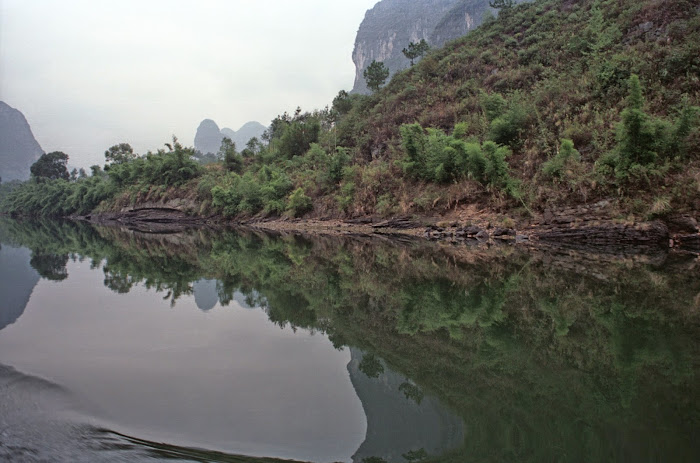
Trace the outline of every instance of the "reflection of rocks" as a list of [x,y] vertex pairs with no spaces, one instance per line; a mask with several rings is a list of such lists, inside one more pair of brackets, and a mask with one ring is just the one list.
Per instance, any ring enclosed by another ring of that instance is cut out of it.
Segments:
[[[199,309],[206,312],[212,309],[220,302],[219,295],[218,281],[214,279],[201,279],[193,283],[193,290],[195,302]],[[245,309],[257,309],[259,306],[254,302],[261,297],[255,290],[248,296],[238,291],[234,291],[231,299],[237,303],[241,307]],[[228,305],[225,300],[222,305]]]
[[351,347],[351,360],[348,365],[351,381],[362,404],[367,418],[367,434],[364,442],[353,456],[353,462],[358,463],[370,457],[379,457],[388,462],[406,462],[402,454],[423,449],[429,456],[437,456],[462,445],[464,437],[463,423],[460,418],[454,415],[434,397],[425,396],[403,376],[386,368],[376,379],[371,379],[359,369],[364,353]]
[[22,315],[34,288],[39,279],[38,273],[29,264],[31,253],[28,249],[3,246],[0,250],[0,293],[2,297],[0,301],[0,330],[13,323]]
[[193,288],[195,303],[199,309],[206,312],[214,308],[219,301],[217,287],[217,280],[201,279],[193,283]]
[[[250,296],[246,296],[246,295],[236,290],[233,295],[233,300],[237,302],[242,308],[247,309],[254,309],[258,308],[254,301],[259,300],[260,296],[257,291],[253,291]],[[251,306],[251,301],[253,303]]]

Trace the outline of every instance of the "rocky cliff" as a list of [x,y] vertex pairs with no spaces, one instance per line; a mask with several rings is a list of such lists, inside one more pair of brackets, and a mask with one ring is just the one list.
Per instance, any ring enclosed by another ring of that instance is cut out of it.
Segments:
[[[356,73],[353,92],[368,93],[363,74],[364,70],[374,60],[384,62],[392,74],[409,66],[409,61],[401,52],[411,42],[417,42],[424,38],[433,48],[439,48],[447,42],[466,34],[470,30],[481,24],[483,15],[489,7],[489,0],[382,0],[366,13],[365,17],[359,28],[352,57],[356,67]],[[525,0],[516,0],[518,3]]]
[[30,174],[30,167],[44,152],[34,137],[26,119],[21,112],[0,101],[0,176],[3,182],[16,179],[23,180],[29,179]]
[[254,137],[260,138],[266,129],[263,125],[258,122],[252,121],[245,124],[237,131],[227,128],[219,129],[218,125],[211,119],[205,119],[200,124],[197,130],[194,141],[195,149],[204,154],[218,152],[223,138],[228,137],[234,142],[238,151],[242,150],[250,139]]

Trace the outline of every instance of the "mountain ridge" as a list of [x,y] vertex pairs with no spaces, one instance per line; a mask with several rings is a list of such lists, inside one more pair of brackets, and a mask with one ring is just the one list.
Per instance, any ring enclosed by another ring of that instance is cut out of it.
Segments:
[[234,143],[239,151],[244,148],[248,141],[252,138],[260,138],[267,127],[256,121],[250,121],[245,123],[236,131],[226,127],[220,129],[216,122],[211,119],[204,119],[200,124],[197,130],[194,141],[194,149],[204,154],[214,154],[218,153],[222,141],[224,137],[231,139]]
[[2,181],[19,180],[27,180],[30,175],[30,167],[44,152],[34,136],[30,126],[22,112],[10,106],[6,102],[0,101],[0,177]]

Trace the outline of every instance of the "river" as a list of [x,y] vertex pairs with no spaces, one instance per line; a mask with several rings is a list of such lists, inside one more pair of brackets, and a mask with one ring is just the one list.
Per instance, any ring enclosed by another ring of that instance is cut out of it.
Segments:
[[618,252],[549,247],[451,245],[363,236],[307,236],[247,230],[195,229],[162,235],[72,222],[1,220],[0,234],[0,461],[100,462],[105,461],[335,462],[592,461],[700,461],[700,449],[696,437],[700,422],[700,262],[696,255],[623,249]]

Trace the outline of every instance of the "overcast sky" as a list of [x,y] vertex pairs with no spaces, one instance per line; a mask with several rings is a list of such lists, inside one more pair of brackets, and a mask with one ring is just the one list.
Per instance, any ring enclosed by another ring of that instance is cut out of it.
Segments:
[[69,154],[71,166],[87,166],[103,162],[103,151],[114,143],[129,142],[140,153],[162,147],[174,133],[186,145],[192,145],[197,126],[205,117],[215,120],[220,127],[240,128],[247,121],[256,120],[266,125],[277,115],[300,106],[306,111],[328,105],[340,89],[351,90],[355,73],[351,57],[356,33],[365,13],[379,0],[0,0],[0,100],[22,111],[45,152],[60,150]]

